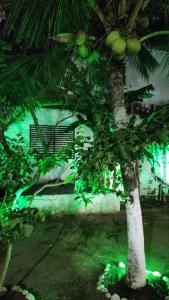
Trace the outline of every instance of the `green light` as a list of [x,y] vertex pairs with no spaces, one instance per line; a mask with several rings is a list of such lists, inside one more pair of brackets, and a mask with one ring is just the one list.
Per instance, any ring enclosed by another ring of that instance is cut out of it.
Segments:
[[169,278],[167,276],[163,276],[162,278],[165,282],[169,282]]
[[151,274],[153,274],[153,276],[157,277],[161,277],[163,275],[159,272],[155,271]]
[[125,268],[125,264],[123,262],[119,262],[119,264],[118,264],[120,268]]
[[[111,284],[114,280],[116,283],[116,276],[114,275],[118,274],[118,278],[121,278],[125,276],[126,268],[126,267],[125,263],[121,262],[115,262],[115,260],[113,264],[107,264],[103,274],[99,276],[99,279],[97,283],[97,290],[101,291],[103,293],[107,293],[111,296],[111,294],[109,290],[108,289],[109,284]],[[160,272],[156,271],[152,271],[146,270],[147,278],[149,283],[153,286],[157,283],[157,288],[158,286],[158,281],[160,280],[159,277],[163,277],[161,278],[167,283],[166,292],[168,296],[169,294],[169,279],[167,276],[163,276]],[[153,277],[157,277],[158,278],[153,278]],[[167,300],[168,299],[167,296],[166,299]],[[107,298],[111,298],[111,297],[107,297]]]

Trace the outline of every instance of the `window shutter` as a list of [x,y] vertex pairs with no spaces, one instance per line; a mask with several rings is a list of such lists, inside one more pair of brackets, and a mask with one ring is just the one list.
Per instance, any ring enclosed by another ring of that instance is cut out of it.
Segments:
[[[66,147],[69,142],[74,142],[75,133],[74,129],[73,131],[66,132],[67,126],[58,126],[54,128],[54,126],[50,125],[39,125],[40,128],[44,137],[46,143],[48,144],[49,141],[54,130],[53,138],[50,144],[49,151],[49,153],[57,153],[62,147]],[[44,151],[42,144],[36,130],[35,125],[30,125],[30,147],[36,150],[40,153],[43,153]]]

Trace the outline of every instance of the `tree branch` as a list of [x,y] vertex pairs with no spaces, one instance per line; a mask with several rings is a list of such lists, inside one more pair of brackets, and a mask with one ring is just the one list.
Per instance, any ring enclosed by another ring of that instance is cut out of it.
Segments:
[[94,11],[97,15],[101,22],[106,32],[108,32],[108,25],[106,21],[106,19],[102,11],[98,5],[96,4],[95,0],[87,0],[87,1],[90,6]]
[[140,10],[144,1],[145,0],[137,0],[137,2],[129,18],[129,19],[128,23],[126,27],[127,27],[129,32],[133,31],[132,30],[137,17]]
[[55,129],[58,125],[60,123],[71,117],[73,117],[74,113],[72,113],[72,114],[66,117],[61,120],[59,120],[59,121],[55,123],[54,127],[49,140],[47,144],[47,148],[45,152],[45,155],[48,154],[50,143],[51,143],[54,136]]
[[63,182],[59,183],[55,183],[45,184],[33,193],[33,198],[35,196],[45,189],[45,188],[50,187],[55,187],[63,185],[66,185],[68,183],[66,182]]

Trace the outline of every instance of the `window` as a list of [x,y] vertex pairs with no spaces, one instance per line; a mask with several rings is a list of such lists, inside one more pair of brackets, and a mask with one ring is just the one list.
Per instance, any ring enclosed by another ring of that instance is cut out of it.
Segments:
[[[51,137],[53,133],[53,137],[49,148],[49,153],[56,153],[63,147],[67,146],[68,143],[74,141],[75,133],[74,129],[73,131],[66,132],[67,126],[57,126],[57,127],[50,125],[39,125],[39,126],[44,137],[46,143],[48,144],[48,143],[51,138]],[[30,125],[30,147],[38,151],[39,153],[43,153],[44,151],[44,149],[36,130],[35,125]]]

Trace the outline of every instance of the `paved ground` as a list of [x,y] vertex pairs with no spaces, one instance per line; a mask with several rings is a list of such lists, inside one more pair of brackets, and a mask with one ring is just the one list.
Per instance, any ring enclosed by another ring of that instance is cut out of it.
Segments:
[[[47,223],[43,224],[36,228],[30,239],[17,242],[14,249],[13,257],[8,274],[7,279],[8,283],[18,283],[20,280],[27,288],[32,290],[40,295],[39,299],[48,300],[94,300],[99,298],[95,288],[98,276],[103,271],[104,265],[112,260],[121,260],[125,262],[127,247],[125,214],[123,212],[115,216],[111,215],[101,216],[102,215],[77,217],[69,216],[60,216],[52,217]],[[147,260],[147,269],[164,272],[169,269],[169,213],[165,211],[154,210],[153,214],[150,210],[144,212],[145,247]]]

